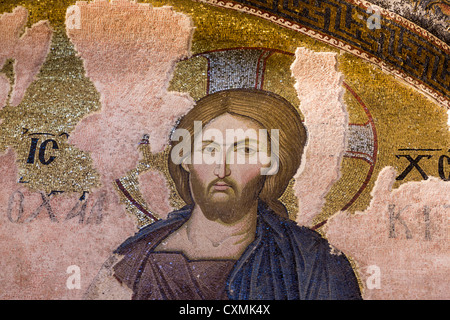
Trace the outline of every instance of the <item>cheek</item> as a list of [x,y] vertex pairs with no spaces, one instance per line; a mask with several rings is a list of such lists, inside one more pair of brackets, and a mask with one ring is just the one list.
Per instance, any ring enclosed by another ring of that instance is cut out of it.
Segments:
[[234,165],[236,166],[230,168],[231,170],[231,174],[234,179],[234,180],[238,181],[240,185],[245,185],[259,176],[261,176],[261,171],[262,165],[258,164],[253,164],[255,165]]
[[189,168],[190,174],[194,177],[196,181],[203,183],[201,184],[206,184],[210,182],[211,180],[215,178],[214,173],[213,175],[214,170],[214,166],[213,165],[203,164],[197,164],[193,165],[190,165]]

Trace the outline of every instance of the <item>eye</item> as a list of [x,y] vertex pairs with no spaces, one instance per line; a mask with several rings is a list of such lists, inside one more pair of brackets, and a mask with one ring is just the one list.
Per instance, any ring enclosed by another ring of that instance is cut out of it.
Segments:
[[236,151],[240,154],[243,155],[248,155],[248,156],[252,155],[256,153],[256,148],[255,148],[251,146],[246,145],[239,147],[238,147]]

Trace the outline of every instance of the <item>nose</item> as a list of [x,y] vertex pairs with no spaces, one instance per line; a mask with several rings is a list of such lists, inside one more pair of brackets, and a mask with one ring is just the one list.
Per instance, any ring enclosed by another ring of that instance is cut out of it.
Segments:
[[221,163],[217,164],[214,170],[214,174],[219,178],[222,179],[230,175],[231,173],[230,167],[227,163],[226,156],[226,154],[223,154]]

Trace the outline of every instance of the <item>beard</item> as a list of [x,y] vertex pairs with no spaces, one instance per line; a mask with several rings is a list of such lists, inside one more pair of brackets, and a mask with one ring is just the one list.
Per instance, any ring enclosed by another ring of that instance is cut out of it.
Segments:
[[[251,180],[244,186],[241,189],[234,180],[228,177],[221,179],[217,178],[206,185],[200,181],[193,172],[190,176],[190,184],[192,196],[196,205],[200,207],[205,217],[209,220],[214,221],[219,220],[227,224],[231,224],[240,220],[248,213],[251,208],[257,204],[259,194],[264,186],[265,176],[259,175]],[[221,182],[225,183],[229,186],[226,190],[220,191],[215,190],[214,186],[217,182]]]

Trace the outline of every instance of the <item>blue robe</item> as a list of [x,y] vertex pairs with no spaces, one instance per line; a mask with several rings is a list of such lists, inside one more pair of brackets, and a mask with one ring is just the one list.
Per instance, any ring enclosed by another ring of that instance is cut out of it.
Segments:
[[[343,253],[331,253],[330,244],[316,232],[305,227],[301,227],[291,220],[282,218],[275,213],[261,201],[258,207],[258,213],[255,239],[246,249],[240,258],[232,263],[230,268],[226,269],[226,265],[220,266],[221,270],[230,270],[224,280],[224,292],[225,298],[236,300],[280,300],[361,299],[360,289],[352,267]],[[186,268],[180,265],[179,273],[170,261],[171,276],[163,275],[167,280],[161,281],[154,272],[162,267],[148,266],[154,259],[150,258],[158,244],[187,221],[193,209],[188,206],[169,214],[167,219],[161,220],[141,229],[136,235],[126,240],[114,253],[125,256],[114,268],[116,278],[130,287],[134,291],[133,299],[167,299],[165,292],[173,292],[170,282],[171,278],[183,273]],[[161,288],[159,295],[150,295],[151,291],[159,291],[158,286],[168,286],[167,290]],[[198,299],[205,296],[195,294]]]

